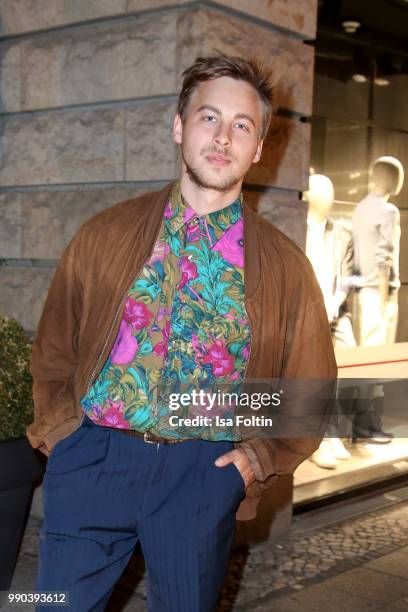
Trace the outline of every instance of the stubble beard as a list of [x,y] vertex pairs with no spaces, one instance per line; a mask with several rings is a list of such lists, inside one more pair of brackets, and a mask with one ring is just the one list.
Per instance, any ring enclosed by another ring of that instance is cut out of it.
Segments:
[[243,177],[238,177],[233,174],[223,179],[213,179],[205,177],[203,172],[198,168],[189,163],[183,150],[182,151],[182,158],[188,175],[191,181],[197,186],[202,189],[209,189],[225,193],[231,191],[240,181],[241,183]]

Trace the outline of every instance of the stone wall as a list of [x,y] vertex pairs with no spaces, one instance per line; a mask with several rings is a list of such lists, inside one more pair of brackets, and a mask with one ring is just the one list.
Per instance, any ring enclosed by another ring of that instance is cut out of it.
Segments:
[[224,0],[208,2],[167,0],[0,0],[1,147],[0,152],[0,268],[1,280],[0,309],[18,319],[31,333],[35,330],[56,263],[67,243],[82,222],[100,210],[128,197],[158,188],[178,175],[177,150],[171,139],[171,123],[175,108],[182,70],[198,55],[217,49],[230,53],[256,56],[273,66],[276,79],[276,96],[280,110],[271,127],[261,163],[253,167],[246,179],[246,195],[250,204],[302,245],[304,241],[306,211],[298,192],[307,186],[310,129],[303,119],[311,114],[313,75],[313,49],[302,42],[315,36],[317,1],[313,0]]

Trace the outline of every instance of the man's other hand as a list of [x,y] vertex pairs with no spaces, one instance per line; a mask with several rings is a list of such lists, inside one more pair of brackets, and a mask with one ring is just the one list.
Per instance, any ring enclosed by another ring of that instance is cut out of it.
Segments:
[[237,468],[241,474],[245,484],[245,489],[256,480],[255,475],[252,469],[247,455],[244,449],[235,449],[218,457],[214,463],[218,467],[224,467],[230,463],[234,463]]

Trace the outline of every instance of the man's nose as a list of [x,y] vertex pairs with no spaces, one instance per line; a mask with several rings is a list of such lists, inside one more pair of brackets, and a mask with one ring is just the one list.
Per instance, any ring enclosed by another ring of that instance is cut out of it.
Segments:
[[215,135],[214,139],[215,143],[219,146],[225,147],[231,145],[231,137],[229,129],[225,126],[221,125]]

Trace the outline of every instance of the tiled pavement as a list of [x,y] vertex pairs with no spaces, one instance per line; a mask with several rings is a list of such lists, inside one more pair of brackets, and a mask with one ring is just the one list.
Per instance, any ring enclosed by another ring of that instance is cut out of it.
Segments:
[[[408,612],[408,504],[401,503],[394,506],[323,527],[317,527],[304,531],[296,528],[282,540],[264,543],[248,550],[237,550],[233,553],[218,612],[292,612],[326,610],[333,612],[362,612],[372,610],[387,612]],[[111,598],[108,612],[142,612],[146,611],[144,567],[141,555],[135,554]],[[37,536],[40,523],[38,519],[30,518],[16,569],[12,589],[21,591],[32,589],[37,563]],[[33,607],[12,607],[5,605],[1,610],[7,612],[33,610]]]

